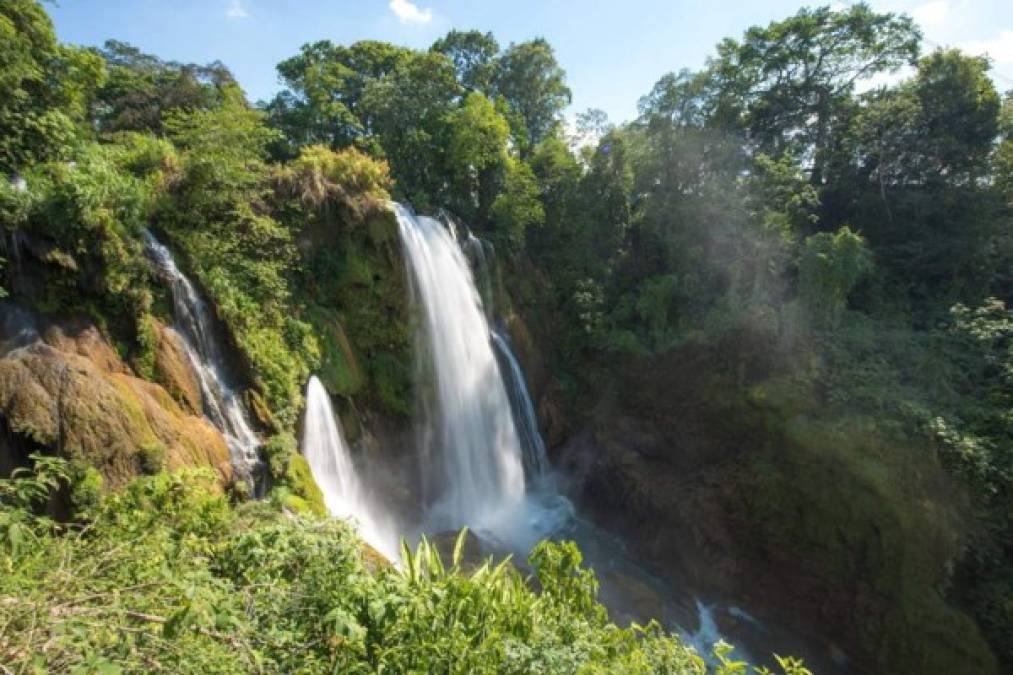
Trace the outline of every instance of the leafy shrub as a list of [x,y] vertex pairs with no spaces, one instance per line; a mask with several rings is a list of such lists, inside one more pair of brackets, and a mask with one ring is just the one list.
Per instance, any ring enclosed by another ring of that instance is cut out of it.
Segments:
[[389,199],[388,189],[391,183],[387,162],[375,160],[352,147],[336,151],[322,145],[313,145],[302,148],[299,157],[277,170],[276,180],[288,193],[302,201],[304,205],[316,208],[323,208],[329,203],[337,203],[350,209],[355,216],[360,216],[365,209]]
[[[709,670],[700,656],[655,624],[622,628],[611,624],[596,597],[597,583],[573,543],[539,545],[531,556],[540,593],[506,560],[494,565],[491,560],[468,573],[462,571],[463,531],[447,564],[425,538],[415,550],[403,545],[402,564],[397,567],[368,558],[349,523],[325,518],[283,515],[261,502],[232,509],[224,497],[208,490],[212,476],[195,472],[136,479],[122,493],[103,496],[90,512],[87,526],[58,533],[51,528],[31,528],[32,545],[10,545],[10,526],[6,527],[0,560],[0,658],[11,667],[62,672],[137,672],[234,673],[238,672],[679,673],[702,675]],[[60,483],[63,470],[57,460],[36,458],[35,470],[0,482],[3,521],[46,498]],[[716,674],[746,673],[746,666],[729,660],[719,651]],[[786,659],[784,672],[799,675],[809,672]]]

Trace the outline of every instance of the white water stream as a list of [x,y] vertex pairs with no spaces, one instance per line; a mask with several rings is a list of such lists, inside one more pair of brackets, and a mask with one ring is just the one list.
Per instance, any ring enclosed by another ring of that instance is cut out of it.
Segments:
[[158,272],[170,286],[174,304],[174,330],[180,339],[200,386],[204,414],[223,435],[230,449],[232,465],[237,474],[252,482],[252,474],[259,463],[257,452],[260,441],[249,422],[245,410],[233,385],[229,382],[220,349],[213,330],[211,314],[191,282],[179,269],[170,251],[149,232],[145,231],[146,251],[155,264]]
[[360,534],[364,540],[391,560],[398,559],[399,535],[393,519],[387,515],[379,503],[373,500],[362,483],[356,470],[339,421],[334,413],[328,393],[318,378],[312,376],[307,387],[306,408],[302,441],[302,451],[311,469],[314,478],[324,495],[325,503],[332,516],[352,519],[357,522]]

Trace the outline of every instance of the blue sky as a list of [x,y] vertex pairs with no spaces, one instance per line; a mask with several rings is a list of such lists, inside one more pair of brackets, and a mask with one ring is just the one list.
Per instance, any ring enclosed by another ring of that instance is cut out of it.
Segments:
[[[684,67],[698,68],[722,36],[739,36],[749,25],[764,24],[796,12],[803,0],[176,0],[63,0],[47,6],[62,41],[97,46],[109,38],[123,40],[166,59],[204,63],[218,58],[231,68],[251,100],[266,99],[279,89],[274,65],[297,52],[301,44],[325,38],[342,45],[362,39],[379,39],[423,49],[451,28],[491,30],[503,45],[541,35],[553,44],[575,96],[570,113],[592,107],[603,108],[616,123],[635,116],[637,101],[663,73]],[[989,53],[995,63],[996,82],[1001,89],[1013,89],[1013,16],[1007,0],[873,0],[875,9],[908,12],[918,20],[932,44],[959,46],[975,53]]]

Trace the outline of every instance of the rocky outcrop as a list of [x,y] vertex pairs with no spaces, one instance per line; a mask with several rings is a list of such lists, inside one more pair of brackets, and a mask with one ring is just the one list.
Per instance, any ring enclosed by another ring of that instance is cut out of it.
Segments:
[[85,319],[44,320],[8,302],[0,304],[0,424],[8,441],[0,441],[0,454],[5,454],[7,465],[19,460],[11,456],[27,447],[46,449],[73,460],[85,461],[101,471],[109,488],[118,487],[137,474],[162,468],[209,467],[216,471],[224,485],[232,479],[228,448],[221,434],[195,411],[200,404],[188,382],[193,377],[169,335],[164,332],[157,360],[171,374],[179,393],[137,377],[96,327]]

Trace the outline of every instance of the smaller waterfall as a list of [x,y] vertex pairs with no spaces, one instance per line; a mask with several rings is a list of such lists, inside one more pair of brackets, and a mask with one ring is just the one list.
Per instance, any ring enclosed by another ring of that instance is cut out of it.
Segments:
[[170,285],[174,304],[175,324],[173,328],[180,338],[192,367],[198,378],[205,415],[224,436],[229,447],[233,466],[239,474],[252,479],[253,470],[259,465],[257,450],[260,443],[249,422],[237,392],[227,379],[220,350],[212,328],[210,313],[191,282],[178,268],[170,251],[149,232],[145,231],[146,251],[156,265],[159,273]]
[[325,503],[332,516],[353,519],[358,523],[360,535],[364,540],[391,560],[398,560],[398,536],[390,518],[384,517],[378,507],[370,503],[368,495],[357,474],[339,422],[334,413],[328,393],[318,378],[313,376],[308,383],[306,397],[306,411],[303,434],[302,451],[311,469],[314,478],[324,495]]
[[524,452],[523,457],[525,472],[528,477],[533,478],[545,475],[549,468],[544,440],[539,431],[537,418],[522,369],[511,349],[507,337],[497,329],[492,329],[492,342],[504,366],[504,378]]

